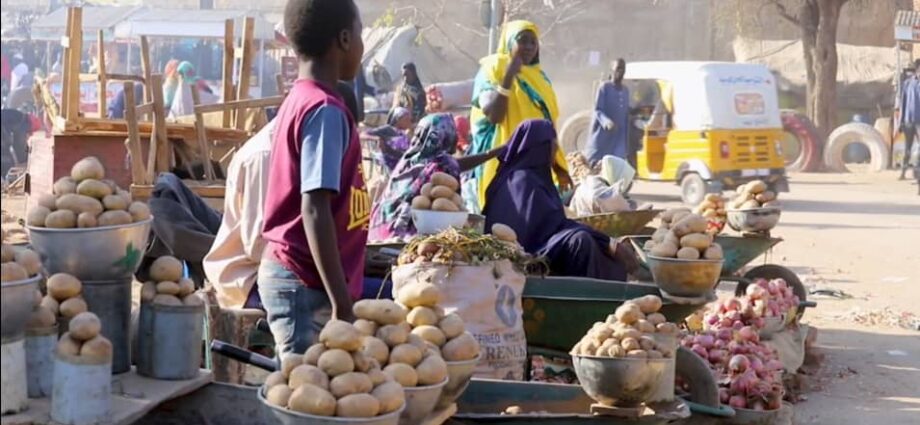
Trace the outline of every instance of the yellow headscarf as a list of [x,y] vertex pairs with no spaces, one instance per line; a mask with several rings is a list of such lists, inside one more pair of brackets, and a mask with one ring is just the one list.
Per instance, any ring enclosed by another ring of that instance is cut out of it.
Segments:
[[[547,118],[557,125],[559,112],[556,95],[551,83],[543,72],[539,62],[522,66],[510,90],[511,94],[508,98],[508,109],[502,122],[496,124],[491,149],[503,145],[508,141],[519,124],[528,119],[542,119]],[[522,20],[508,22],[503,25],[497,53],[481,59],[480,77],[484,77],[492,86],[498,86],[502,83],[506,70],[512,59],[511,55],[514,41],[518,34],[524,31],[532,31],[539,38],[539,30],[534,23]],[[484,206],[486,189],[496,174],[499,163],[494,159],[485,163],[479,182],[479,205]],[[471,123],[477,123],[486,118],[481,108],[474,106],[471,111]],[[557,149],[556,164],[567,170],[565,155],[562,149]],[[523,85],[524,84],[543,101],[543,106],[534,101]]]

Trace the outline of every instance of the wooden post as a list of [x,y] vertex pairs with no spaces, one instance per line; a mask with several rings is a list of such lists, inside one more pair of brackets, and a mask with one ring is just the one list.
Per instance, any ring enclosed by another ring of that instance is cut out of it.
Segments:
[[[222,92],[223,102],[228,102],[235,99],[233,76],[233,67],[235,59],[234,23],[232,18],[225,21],[224,45],[223,70],[222,79]],[[227,128],[231,126],[232,111],[228,110],[224,110],[222,118],[223,123],[223,127]]]
[[107,67],[105,61],[104,31],[101,28],[97,33],[97,69],[98,89],[97,102],[99,117],[102,118],[107,118],[107,79],[106,75]]
[[123,87],[125,98],[125,109],[124,113],[128,135],[127,142],[129,152],[131,156],[131,164],[132,182],[136,185],[141,185],[146,183],[146,173],[143,161],[142,150],[138,128],[138,118],[136,112],[136,103],[134,85],[131,81],[123,82]]
[[60,108],[61,116],[67,117],[70,116],[68,109],[70,93],[68,84],[72,73],[68,68],[70,61],[70,35],[73,23],[74,8],[67,8],[65,36],[62,40],[63,53],[62,58],[62,96]]
[[[242,44],[242,54],[237,91],[237,100],[243,100],[248,99],[252,64],[253,44],[252,40],[254,35],[254,18],[250,17],[246,17],[244,22]],[[241,107],[236,112],[235,125],[236,129],[243,129],[247,110]]]
[[[145,98],[144,103],[148,103],[153,102],[153,97],[154,85],[151,81],[152,72],[150,59],[149,44],[146,36],[140,36],[141,52],[141,64],[143,76],[145,84]],[[160,87],[158,91],[163,91]]]
[[66,102],[64,105],[64,110],[65,126],[75,125],[79,119],[80,107],[80,86],[79,77],[81,69],[80,65],[82,54],[82,8],[78,7],[68,8],[67,41],[67,45],[65,51],[65,55],[67,60],[64,66],[63,86]]
[[199,91],[197,87],[192,87],[191,93],[195,107],[195,124],[198,142],[199,155],[204,167],[206,179],[213,182],[215,175],[211,160],[210,149],[208,143],[203,113],[198,110],[198,106],[201,104]]
[[[154,119],[154,124],[151,136],[147,170],[148,184],[153,184],[157,172],[168,171],[169,167],[169,154],[170,150],[168,144],[166,121],[166,112],[164,106],[163,95],[162,90],[152,90],[154,109],[153,115]],[[156,87],[162,86],[162,75],[158,74],[151,75],[150,84]]]

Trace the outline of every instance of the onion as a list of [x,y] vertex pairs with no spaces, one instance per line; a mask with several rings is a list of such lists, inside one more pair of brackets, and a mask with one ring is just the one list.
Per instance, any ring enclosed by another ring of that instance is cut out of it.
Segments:
[[730,298],[727,302],[726,306],[726,310],[730,312],[731,311],[736,311],[740,310],[741,306],[741,302],[736,298]]
[[738,320],[737,320],[733,322],[731,327],[732,327],[733,330],[739,330],[746,326],[744,324],[742,321]]
[[733,333],[731,329],[719,329],[716,335],[719,340],[728,341],[732,339]]
[[698,335],[696,338],[696,342],[701,345],[704,346],[702,347],[708,349],[713,346],[714,340],[713,336],[708,334],[704,334],[702,335]]
[[708,314],[705,318],[706,323],[710,325],[715,325],[720,322],[720,317],[716,314]]
[[742,341],[746,341],[757,342],[759,341],[759,337],[756,331],[753,327],[749,326],[745,326],[738,330],[736,337]]
[[763,375],[766,371],[764,364],[759,357],[756,356],[750,359],[750,366],[758,376]]
[[725,356],[725,351],[718,349],[710,349],[708,355],[708,359],[711,364],[715,364],[719,363],[723,361]]
[[706,349],[702,345],[698,344],[694,344],[691,348],[691,350],[702,358],[704,359],[708,359],[708,353]]
[[746,408],[747,404],[745,399],[743,396],[735,395],[730,397],[729,402],[729,406],[733,408]]
[[730,393],[728,389],[726,388],[719,388],[719,393],[720,403],[724,404],[729,403],[730,399]]
[[765,367],[767,370],[774,371],[781,371],[784,369],[784,365],[779,360],[773,359],[766,362]]
[[759,285],[748,285],[745,291],[745,293],[749,298],[753,300],[757,300],[765,298],[768,293],[769,292]]
[[745,355],[737,354],[732,356],[729,362],[729,367],[730,371],[737,373],[741,373],[746,371],[750,366],[750,361]]
[[752,318],[751,324],[756,328],[761,329],[765,326],[765,322],[763,318],[762,317],[758,317],[753,319]]

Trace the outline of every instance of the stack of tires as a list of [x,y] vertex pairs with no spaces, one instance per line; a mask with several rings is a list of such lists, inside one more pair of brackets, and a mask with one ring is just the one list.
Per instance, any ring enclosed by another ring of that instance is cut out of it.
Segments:
[[821,155],[822,143],[818,131],[810,119],[805,115],[793,110],[781,110],[781,118],[786,136],[787,144],[783,146],[786,157],[786,169],[790,171],[807,172],[820,170],[822,161]]

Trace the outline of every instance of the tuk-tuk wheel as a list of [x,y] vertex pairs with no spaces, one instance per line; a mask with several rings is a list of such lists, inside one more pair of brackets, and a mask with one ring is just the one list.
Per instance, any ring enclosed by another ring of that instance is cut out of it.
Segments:
[[707,192],[707,184],[703,178],[699,174],[690,172],[685,174],[682,178],[680,183],[682,200],[684,204],[694,206],[700,204],[704,199]]

